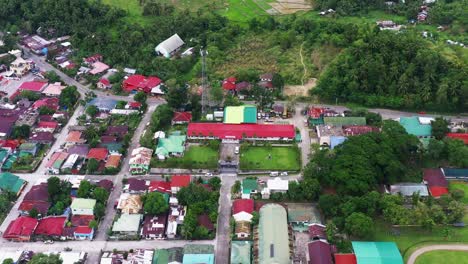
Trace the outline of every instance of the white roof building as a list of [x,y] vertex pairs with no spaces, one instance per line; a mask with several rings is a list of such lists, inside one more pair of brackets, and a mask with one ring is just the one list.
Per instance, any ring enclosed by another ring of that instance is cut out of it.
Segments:
[[183,40],[180,38],[178,34],[174,34],[169,38],[157,45],[155,49],[156,53],[163,56],[167,58],[169,58],[176,52],[185,44]]

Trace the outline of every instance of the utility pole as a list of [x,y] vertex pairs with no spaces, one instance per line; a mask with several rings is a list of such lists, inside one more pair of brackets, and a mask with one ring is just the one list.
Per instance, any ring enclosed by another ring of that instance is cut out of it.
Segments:
[[209,100],[209,96],[207,76],[206,61],[206,57],[208,54],[207,50],[206,50],[202,47],[200,51],[200,53],[202,60],[202,108],[202,112],[204,116],[206,114],[210,104]]

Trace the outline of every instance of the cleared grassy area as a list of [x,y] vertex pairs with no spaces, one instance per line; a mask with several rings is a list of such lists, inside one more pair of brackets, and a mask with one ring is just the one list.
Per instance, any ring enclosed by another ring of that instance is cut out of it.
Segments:
[[243,170],[279,170],[283,171],[288,170],[300,170],[301,165],[301,161],[300,153],[299,149],[292,147],[250,147],[246,148],[242,148],[240,152],[240,168]]
[[139,0],[103,0],[102,2],[109,5],[114,6],[123,10],[127,12],[127,17],[126,15],[125,20],[131,23],[137,23],[142,25],[146,25],[150,23],[153,19],[150,17],[144,17],[142,14],[143,9],[142,8],[139,4]]
[[465,204],[468,204],[468,184],[463,182],[449,182],[449,190],[456,190],[456,189],[464,191],[465,195],[462,199],[461,201]]
[[214,150],[207,146],[190,146],[185,152],[183,157],[175,157],[169,158],[164,161],[160,161],[155,158],[151,161],[151,167],[156,168],[173,168],[196,169],[213,169],[217,168],[219,156],[218,151]]
[[436,264],[445,263],[449,264],[453,263],[462,264],[468,264],[468,252],[458,251],[432,251],[424,254],[417,258],[416,263],[417,264]]

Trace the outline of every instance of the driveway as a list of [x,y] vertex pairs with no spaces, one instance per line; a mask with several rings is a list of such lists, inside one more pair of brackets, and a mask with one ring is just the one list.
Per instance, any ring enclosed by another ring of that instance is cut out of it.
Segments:
[[440,250],[461,251],[468,251],[468,244],[446,244],[442,245],[431,245],[422,247],[413,252],[410,256],[407,262],[407,264],[414,264],[417,258],[421,255],[427,252],[432,251]]
[[220,175],[222,182],[220,193],[218,218],[217,229],[215,250],[216,262],[218,264],[225,264],[229,258],[230,240],[230,229],[231,207],[231,189],[237,179],[236,174],[222,174]]

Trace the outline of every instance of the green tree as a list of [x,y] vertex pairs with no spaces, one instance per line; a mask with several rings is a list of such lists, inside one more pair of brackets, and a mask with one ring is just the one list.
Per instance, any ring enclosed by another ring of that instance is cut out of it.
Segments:
[[109,192],[105,189],[101,187],[96,187],[93,192],[92,195],[93,198],[97,200],[97,202],[104,204],[106,203],[109,196]]
[[59,103],[61,107],[65,107],[68,109],[74,108],[73,107],[79,99],[80,97],[80,95],[75,86],[69,86],[62,90],[62,91],[59,97]]
[[37,253],[39,254],[35,254],[28,263],[33,264],[62,264],[63,262],[59,256],[58,254],[51,254],[47,255],[42,253]]
[[11,137],[15,139],[25,139],[29,138],[31,128],[27,125],[22,125],[20,126],[14,126],[11,135]]
[[239,99],[231,94],[227,94],[225,97],[224,102],[224,107],[231,106],[238,106],[243,104]]
[[144,207],[143,207],[146,214],[155,215],[157,215],[166,212],[169,208],[169,206],[167,202],[162,194],[157,192],[153,192],[146,194],[143,198]]
[[178,109],[187,102],[188,96],[187,92],[187,88],[184,86],[181,86],[177,87],[173,87],[169,88],[167,93],[166,94],[165,98],[169,106],[175,109]]
[[431,121],[432,130],[432,134],[435,138],[439,140],[443,139],[448,132],[450,132],[449,125],[449,121],[445,119],[442,117],[436,117],[434,121]]
[[259,221],[259,213],[257,211],[253,211],[255,212],[252,212],[252,224],[253,226],[258,225]]
[[208,180],[208,182],[209,186],[215,191],[219,191],[221,187],[221,179],[218,177],[213,177]]
[[362,213],[359,213],[355,212],[346,218],[345,223],[345,229],[348,234],[355,237],[362,238],[369,237],[372,233],[374,224],[372,218],[369,217]]
[[98,224],[96,220],[92,220],[91,222],[90,220],[88,227],[91,228],[96,229],[98,226]]
[[37,218],[39,214],[39,212],[36,208],[32,208],[29,212],[28,215],[33,218]]
[[77,196],[80,198],[89,198],[92,191],[94,187],[89,181],[84,180],[82,181],[81,181],[77,192]]
[[319,203],[318,203],[320,208],[326,217],[332,217],[337,215],[338,213],[340,202],[340,198],[336,195],[324,194],[319,197]]
[[95,215],[97,219],[102,219],[100,218],[104,217],[106,208],[105,207],[102,203],[96,203],[94,210],[94,215]]
[[47,72],[46,73],[44,77],[50,82],[48,83],[52,83],[61,82],[61,80],[60,75],[59,77],[55,71],[49,71]]
[[97,171],[99,167],[99,162],[95,159],[92,158],[88,160],[86,169],[88,174],[96,174]]
[[274,73],[276,74],[273,74],[272,83],[274,88],[279,90],[282,91],[284,87],[284,80],[282,76],[278,73]]
[[14,264],[14,263],[13,259],[9,258],[8,258],[4,260],[3,260],[2,264]]
[[259,109],[263,110],[269,108],[273,105],[274,101],[273,93],[269,90],[259,86],[255,84],[252,89],[252,95],[255,102]]
[[61,182],[59,178],[57,177],[49,177],[47,181],[47,186],[48,190],[49,200],[53,202],[56,199],[54,199],[61,191]]
[[192,183],[190,183],[189,186],[181,188],[177,193],[176,195],[180,204],[184,205],[188,205],[200,202],[203,202],[208,200],[210,196],[210,193],[205,188],[200,185]]
[[89,105],[86,110],[86,114],[92,118],[95,118],[99,112],[99,109],[94,105]]
[[140,91],[134,95],[133,99],[137,102],[139,102],[143,104],[146,103],[147,98],[147,94],[143,92]]
[[223,98],[224,95],[223,90],[219,82],[216,82],[212,84],[209,90],[209,94],[211,101],[218,105],[222,102]]
[[64,211],[66,207],[63,201],[58,201],[49,209],[49,213],[53,215],[59,215],[63,214]]

